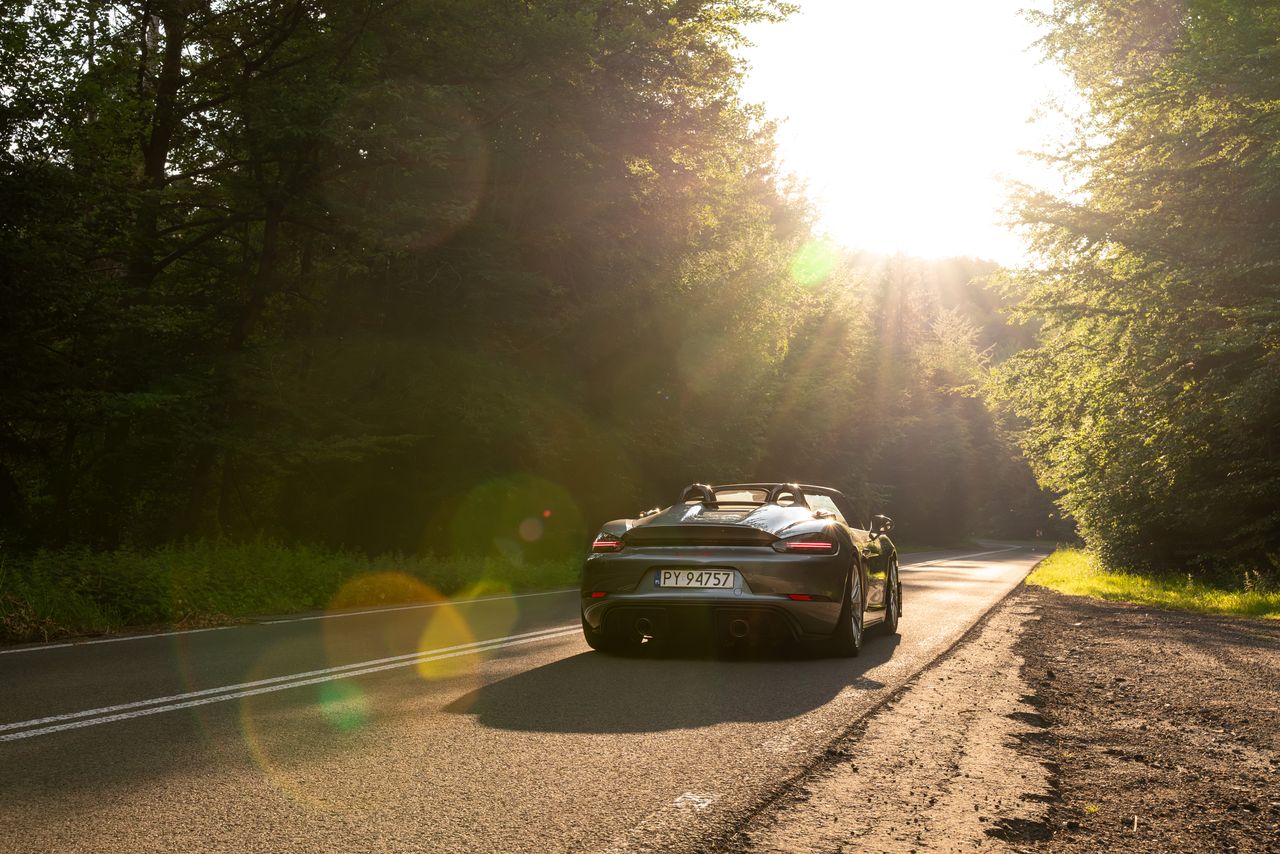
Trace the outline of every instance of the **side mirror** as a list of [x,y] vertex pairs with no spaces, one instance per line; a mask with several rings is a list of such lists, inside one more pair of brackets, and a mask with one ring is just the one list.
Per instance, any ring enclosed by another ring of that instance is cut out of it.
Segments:
[[871,532],[873,536],[878,536],[887,533],[893,529],[893,522],[891,518],[883,515],[873,515],[871,523]]

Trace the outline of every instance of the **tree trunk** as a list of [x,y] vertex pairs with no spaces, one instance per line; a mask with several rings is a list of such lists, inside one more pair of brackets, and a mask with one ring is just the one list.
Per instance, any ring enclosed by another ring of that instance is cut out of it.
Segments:
[[145,91],[149,58],[147,34],[153,20],[158,20],[163,34],[164,46],[159,71],[156,77],[154,101],[149,133],[140,143],[142,158],[142,195],[134,229],[127,272],[128,283],[132,289],[145,290],[149,288],[156,272],[154,263],[157,246],[157,232],[162,191],[167,183],[167,168],[174,136],[182,118],[177,96],[183,82],[182,58],[186,39],[188,14],[184,0],[173,0],[157,13],[145,12],[145,16],[152,19],[143,21],[143,45],[141,51],[140,83]]

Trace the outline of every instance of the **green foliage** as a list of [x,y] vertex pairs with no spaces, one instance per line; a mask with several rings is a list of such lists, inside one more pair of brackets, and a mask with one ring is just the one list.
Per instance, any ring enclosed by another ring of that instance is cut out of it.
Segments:
[[850,316],[857,320],[844,326],[847,351],[843,358],[830,358],[819,350],[800,357],[802,371],[818,371],[827,385],[796,397],[796,416],[807,421],[831,413],[826,432],[815,434],[813,477],[840,470],[866,473],[850,486],[867,512],[889,512],[904,537],[917,542],[960,543],[977,534],[1027,537],[1067,533],[1002,427],[992,417],[976,394],[996,349],[1014,347],[1023,332],[998,321],[999,303],[980,283],[997,269],[991,263],[962,259],[931,263],[898,257],[889,259],[862,259],[853,273],[861,279],[858,308],[829,314],[824,322],[830,325]]
[[0,568],[0,641],[35,641],[63,635],[111,631],[127,627],[161,625],[193,627],[270,614],[431,601],[447,596],[461,598],[520,590],[565,588],[578,582],[577,560],[522,562],[498,559],[442,559],[430,556],[384,555],[373,559],[360,555],[261,540],[247,543],[203,542],[167,546],[146,552],[124,549],[106,552],[79,547],[39,551],[31,555],[5,557]]
[[1184,566],[1197,573],[1240,564],[1273,573],[1280,569],[1269,556],[1280,551],[1280,285],[1280,147],[1280,76],[1275,47],[1280,11],[1275,5],[1246,2],[1120,2],[1116,0],[1060,0],[1046,16],[1045,51],[1070,71],[1088,106],[1076,139],[1055,160],[1075,188],[1068,198],[1024,193],[1020,213],[1040,260],[1007,278],[1023,316],[1040,326],[1037,346],[1010,359],[999,370],[994,393],[1026,426],[1020,437],[1044,486],[1056,492],[1092,548],[1110,564],[1144,569]]
[[[380,548],[418,548],[439,507],[489,478],[528,470],[582,489],[583,475],[616,454],[609,437],[636,425],[705,424],[687,443],[693,456],[730,453],[715,425],[761,390],[793,323],[787,259],[804,230],[802,213],[773,190],[771,130],[735,97],[741,68],[730,52],[741,26],[785,14],[786,4],[740,0],[618,5],[453,0],[365,5],[313,3],[143,4],[44,0],[4,12],[1,182],[9,204],[0,225],[5,313],[0,359],[5,411],[0,423],[0,518],[21,543],[153,544],[180,535],[277,533]],[[716,363],[693,376],[672,371],[667,354],[708,341],[712,345],[684,356]],[[650,466],[636,458],[632,479],[591,499],[634,495]],[[738,377],[734,395],[712,395],[702,385]],[[366,509],[386,526],[354,524],[352,506]]]
[[[0,544],[46,556],[19,563],[3,582],[37,597],[66,594],[73,625],[184,620],[156,554],[185,566],[183,541],[320,543],[314,567],[247,576],[231,558],[188,573],[201,614],[315,606],[347,570],[347,551],[441,555],[529,564],[575,555],[595,525],[661,501],[690,479],[808,479],[840,485],[923,541],[956,541],[971,532],[1032,533],[1047,510],[1005,439],[972,395],[993,344],[1005,351],[1017,335],[998,320],[994,300],[976,282],[990,264],[851,258],[814,237],[804,202],[779,190],[770,124],[738,95],[743,69],[733,50],[747,24],[780,18],[792,7],[772,0],[647,0],[643,2],[456,0],[222,2],[42,0],[0,8],[0,301]],[[50,600],[30,619],[62,619]]]
[[1246,573],[1236,579],[1234,584],[1220,580],[1214,583],[1198,579],[1187,573],[1142,574],[1108,570],[1096,555],[1076,549],[1060,549],[1038,565],[1028,578],[1027,583],[1073,595],[1207,613],[1280,619],[1280,590],[1267,586],[1255,573]]

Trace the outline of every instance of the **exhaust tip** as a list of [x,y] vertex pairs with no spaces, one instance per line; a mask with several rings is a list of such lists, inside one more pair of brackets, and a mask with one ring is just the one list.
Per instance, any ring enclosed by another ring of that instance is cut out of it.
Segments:
[[729,631],[732,637],[736,639],[742,639],[747,637],[749,633],[749,626],[746,620],[740,618],[732,620],[729,624]]
[[641,617],[636,620],[634,626],[637,633],[643,637],[649,637],[653,636],[653,625],[649,618]]

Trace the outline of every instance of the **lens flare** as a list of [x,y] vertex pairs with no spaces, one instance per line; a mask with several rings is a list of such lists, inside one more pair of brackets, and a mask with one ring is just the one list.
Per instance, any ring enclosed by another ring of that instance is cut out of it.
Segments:
[[[369,738],[370,703],[359,687],[348,680],[242,697],[239,701],[239,724],[245,747],[264,781],[292,801],[318,812],[336,814],[346,810],[349,794],[342,780],[330,779],[316,762],[317,755],[350,748],[352,739]],[[320,661],[312,639],[294,633],[289,639],[264,648],[254,663],[242,676],[245,682],[321,668],[328,662]]]
[[[510,597],[511,589],[508,584],[487,575],[462,591],[451,601],[455,604],[423,630],[419,648],[424,651],[464,642],[467,637],[482,639],[506,637],[516,632],[520,617],[520,600]],[[494,654],[490,650],[418,665],[418,676],[433,681],[448,678],[456,680],[472,679],[477,687],[480,683],[476,668]],[[495,561],[487,561],[486,573],[505,571],[494,566]],[[474,692],[458,689],[462,697],[474,698]],[[475,599],[485,599],[482,605],[470,607],[469,602]]]
[[543,523],[541,519],[531,517],[522,521],[519,526],[518,531],[521,539],[530,543],[538,541],[542,537],[543,529]]
[[810,241],[800,248],[792,260],[790,268],[792,278],[804,287],[813,287],[826,281],[835,270],[839,263],[841,254],[838,246],[830,240],[821,239]]
[[553,481],[530,474],[520,473],[488,480],[475,486],[452,510],[449,522],[451,553],[497,558],[512,566],[522,566],[531,561],[555,558],[580,548],[586,532],[577,504],[565,489]]
[[[374,619],[340,613],[322,622],[323,660],[312,636],[290,633],[285,641],[264,647],[243,681],[419,653],[425,658],[435,651],[513,634],[520,620],[520,601],[510,597],[510,586],[500,578],[511,578],[512,568],[493,559],[461,563],[454,569],[474,576],[452,599],[408,574],[391,571],[369,573],[349,580],[331,599],[332,609],[399,608]],[[368,692],[352,678],[341,678],[298,689],[241,698],[239,716],[244,742],[265,780],[293,801],[324,813],[341,814],[350,804],[340,780],[335,783],[312,760],[317,749],[350,750],[377,737],[376,722],[384,694]],[[448,679],[461,683],[460,692],[469,697],[480,682],[477,667],[493,654],[482,651],[433,661],[404,659],[405,668],[392,670],[401,690],[416,684],[415,678],[434,681]]]
[[334,728],[341,732],[350,732],[363,728],[368,722],[368,701],[366,695],[355,683],[348,681],[322,682],[317,688],[319,706],[323,715]]
[[393,571],[380,571],[363,574],[349,579],[331,598],[328,609],[332,612],[357,611],[387,607],[400,607],[420,604],[433,606],[396,612],[393,617],[373,619],[367,622],[360,618],[337,618],[320,621],[326,662],[332,666],[372,660],[416,651],[421,632],[430,613],[447,599],[437,589],[406,573]]
[[[418,646],[419,651],[423,652],[472,643],[478,639],[471,626],[455,604],[449,603],[433,609],[426,625],[421,634]],[[422,679],[437,680],[460,674],[473,668],[482,658],[480,652],[456,657],[422,661],[417,666],[417,673]]]
[[436,601],[445,597],[418,579],[403,572],[384,571],[363,574],[348,580],[331,599],[327,609],[332,610],[372,607],[407,603]]
[[514,631],[519,619],[519,600],[511,597],[512,587],[507,583],[496,578],[499,570],[490,563],[486,569],[486,576],[463,590],[455,599],[460,605],[469,600],[483,598],[487,600],[482,607],[468,608],[467,618],[475,636],[485,638],[502,637],[510,634]]

